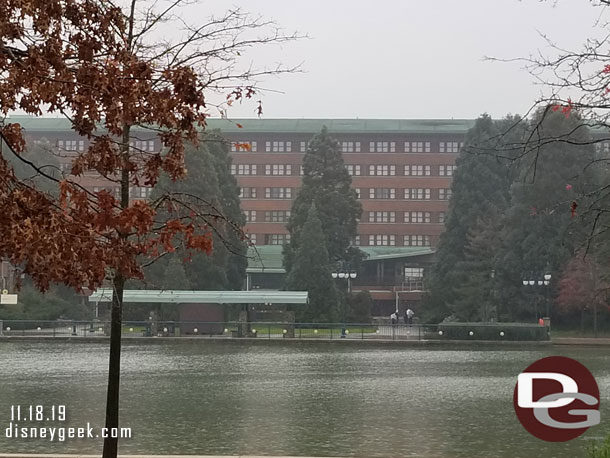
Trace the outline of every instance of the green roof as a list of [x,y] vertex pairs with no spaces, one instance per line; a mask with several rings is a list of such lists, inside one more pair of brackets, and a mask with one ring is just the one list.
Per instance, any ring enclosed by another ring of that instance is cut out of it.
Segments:
[[366,261],[375,261],[379,260],[418,256],[423,255],[429,255],[434,253],[434,250],[430,247],[407,247],[385,246],[367,246],[358,248],[367,255]]
[[283,257],[282,253],[283,247],[280,245],[261,245],[263,246],[249,247],[248,254],[248,262],[247,273],[285,273],[283,265]]
[[[308,300],[308,291],[197,291],[175,290],[124,290],[123,301],[127,303],[175,303],[179,304],[192,303],[242,304],[265,303],[306,304]],[[101,289],[92,293],[89,297],[89,302],[110,302],[112,298],[112,289]]]
[[[282,245],[261,245],[263,246],[250,247],[248,253],[248,273],[285,273],[283,266]],[[402,247],[380,246],[368,246],[359,248],[367,255],[365,261],[377,261],[387,259],[392,259],[434,254],[434,250],[430,247]]]
[[[312,134],[320,131],[323,126],[327,126],[330,132],[337,133],[444,133],[464,134],[474,125],[474,120],[455,119],[261,119],[257,118],[228,120],[211,118],[207,121],[209,129],[220,129],[224,132],[231,133],[301,133]],[[71,124],[67,119],[63,118],[19,116],[11,116],[6,122],[18,122],[28,131],[42,131],[46,132],[71,130]]]

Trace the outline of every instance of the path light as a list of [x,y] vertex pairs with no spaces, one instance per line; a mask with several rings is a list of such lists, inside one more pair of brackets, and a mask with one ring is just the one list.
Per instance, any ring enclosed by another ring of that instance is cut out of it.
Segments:
[[193,330],[196,335],[198,332],[198,328],[194,328],[194,330]]
[[316,328],[314,331],[314,334],[317,334],[318,332],[318,331]]
[[474,334],[473,330],[472,332],[471,330],[469,333],[470,336],[473,336]]
[[378,334],[379,334],[380,331],[378,329],[375,331],[377,335]]
[[97,329],[99,330],[97,331],[102,332],[103,330],[103,328],[101,327]]
[[439,333],[438,334],[441,336],[443,335],[443,331],[441,330],[437,332]]
[[6,331],[11,331],[11,328],[10,327],[6,327]]
[[224,330],[224,333],[228,333],[228,329],[226,327]]
[[345,334],[349,334],[349,330],[345,330]]
[[41,331],[41,327],[37,327],[37,330],[40,331]]
[[502,338],[505,334],[504,331],[500,331],[500,335]]
[[284,333],[282,334],[287,334],[287,330],[285,329],[284,328],[282,332]]
[[166,327],[164,327],[163,330],[164,333],[167,333],[168,332],[168,328]]
[[131,332],[135,331],[134,330],[133,327],[130,327],[129,330]]
[[257,333],[257,330],[256,329],[252,329],[252,333],[255,334]]

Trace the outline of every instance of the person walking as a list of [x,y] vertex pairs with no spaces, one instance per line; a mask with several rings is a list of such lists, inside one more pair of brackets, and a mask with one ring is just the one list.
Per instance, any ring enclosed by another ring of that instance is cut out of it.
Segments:
[[411,327],[414,314],[414,313],[409,307],[405,312],[405,314],[406,320],[409,326]]

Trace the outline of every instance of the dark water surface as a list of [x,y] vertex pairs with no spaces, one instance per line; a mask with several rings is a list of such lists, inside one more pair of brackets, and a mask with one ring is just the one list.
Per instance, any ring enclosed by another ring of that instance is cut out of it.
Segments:
[[[130,342],[124,346],[122,365],[121,426],[132,428],[133,438],[120,441],[122,454],[237,454],[384,457],[480,457],[569,458],[584,457],[585,443],[610,431],[610,349],[565,347],[489,348],[474,345],[471,349],[374,347],[333,344],[258,345],[186,341],[153,344]],[[53,405],[67,405],[67,420],[63,423],[48,421],[46,426],[80,427],[89,421],[95,428],[103,427],[108,346],[99,344],[40,342],[0,342],[0,453],[32,452],[95,453],[101,451],[101,439],[67,439],[63,442],[40,439],[6,439],[11,405],[44,405],[46,416]],[[602,423],[571,443],[547,444],[530,436],[517,421],[511,401],[517,374],[538,358],[557,353],[577,359],[591,369],[601,389]],[[20,422],[24,426],[44,426],[44,422]]]

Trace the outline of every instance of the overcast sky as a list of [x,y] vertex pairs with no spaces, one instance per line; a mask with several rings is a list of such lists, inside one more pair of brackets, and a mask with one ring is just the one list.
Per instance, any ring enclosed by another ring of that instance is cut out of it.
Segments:
[[[264,96],[264,118],[474,118],[485,111],[495,117],[511,113],[525,113],[540,93],[540,88],[520,64],[484,61],[485,56],[504,58],[523,57],[549,48],[538,32],[545,34],[561,46],[578,49],[590,34],[601,11],[586,0],[539,1],[535,0],[378,0],[374,1],[352,0],[238,0],[231,3],[223,1],[222,6],[235,5],[274,19],[288,31],[297,31],[308,34],[310,38],[278,48],[259,50],[253,54],[254,61],[270,64],[280,61],[288,66],[301,63],[304,73],[284,76],[266,81],[264,85],[283,92]],[[233,118],[254,116],[254,106],[236,107],[230,114]],[[197,7],[205,10],[206,3]]]

